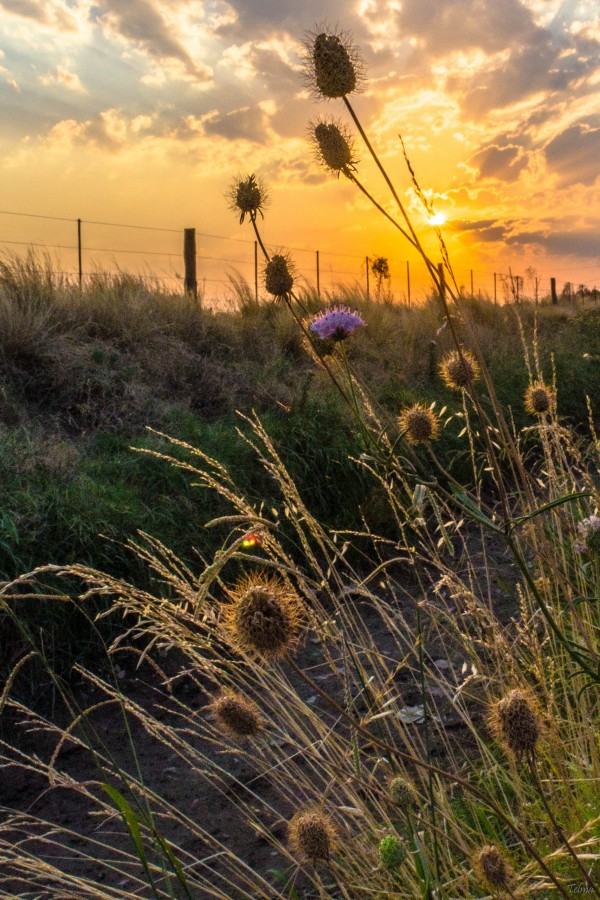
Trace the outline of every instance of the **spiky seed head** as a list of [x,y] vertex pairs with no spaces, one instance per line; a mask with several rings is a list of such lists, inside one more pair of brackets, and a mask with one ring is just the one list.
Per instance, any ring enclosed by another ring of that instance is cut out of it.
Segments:
[[363,65],[360,52],[356,46],[352,44],[349,36],[344,33],[328,33],[322,31],[309,35],[306,44],[306,79],[309,85],[318,98],[332,99],[344,97],[357,89],[363,78]]
[[400,429],[411,444],[429,443],[437,438],[440,429],[439,418],[435,412],[430,408],[421,403],[416,404],[403,410],[398,418],[398,424]]
[[318,120],[310,125],[309,132],[313,144],[316,160],[327,169],[339,176],[340,172],[347,174],[356,168],[356,160],[351,136],[349,131],[341,122],[333,121]]
[[479,877],[489,885],[493,889],[503,889],[508,887],[513,875],[512,868],[503,854],[495,845],[487,845],[480,848],[476,854],[473,861],[475,869]]
[[411,784],[404,777],[398,776],[389,781],[389,793],[392,800],[397,806],[403,810],[409,809],[413,804],[415,800],[415,793]]
[[268,293],[278,298],[284,297],[290,293],[293,287],[294,279],[291,269],[291,262],[288,256],[284,254],[274,254],[267,263],[264,270],[265,286]]
[[442,361],[440,367],[440,375],[448,387],[455,390],[462,390],[469,387],[479,378],[480,372],[479,366],[473,355],[468,351],[462,350],[460,355],[458,351],[451,351]]
[[264,218],[263,211],[268,201],[268,193],[262,180],[253,174],[243,177],[237,176],[231,184],[227,194],[230,208],[234,211],[240,213],[240,225],[244,222],[246,215],[249,215],[251,219],[255,219],[258,212]]
[[525,410],[532,415],[542,415],[550,411],[553,404],[553,392],[542,381],[535,384],[529,385],[525,393],[524,400]]
[[405,860],[407,853],[405,845],[396,835],[386,835],[380,842],[379,847],[379,857],[382,864],[389,870],[393,870],[399,867]]
[[524,755],[529,756],[534,753],[542,729],[541,718],[532,699],[521,691],[516,689],[510,691],[507,695],[493,705],[490,714],[490,723],[492,730],[498,739],[519,759]]
[[301,615],[301,604],[297,595],[277,578],[258,573],[246,577],[234,589],[227,591],[232,601],[226,612],[225,625],[233,645],[263,660],[282,658],[293,645],[297,637]]
[[336,833],[333,824],[328,816],[320,810],[315,808],[297,812],[288,824],[289,840],[292,850],[303,860],[314,865],[320,862],[327,862],[334,847]]
[[254,737],[262,731],[264,723],[260,710],[256,704],[239,693],[230,691],[224,691],[210,703],[209,709],[215,716],[220,726],[231,736],[241,738]]

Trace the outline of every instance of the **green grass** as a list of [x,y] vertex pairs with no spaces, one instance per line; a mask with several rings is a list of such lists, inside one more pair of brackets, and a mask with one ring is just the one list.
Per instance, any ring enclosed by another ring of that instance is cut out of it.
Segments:
[[[246,302],[238,285],[239,308],[216,314],[205,312],[188,298],[166,295],[128,276],[99,275],[81,294],[53,275],[48,265],[29,257],[4,264],[0,271],[0,375],[0,578],[8,580],[47,561],[60,565],[81,562],[142,584],[147,577],[125,544],[139,529],[158,538],[188,562],[212,555],[224,537],[223,528],[206,530],[205,523],[225,510],[217,495],[191,487],[188,474],[130,448],[156,448],[159,444],[147,425],[195,445],[227,466],[239,488],[257,507],[275,505],[276,489],[251,449],[236,432],[245,425],[237,414],[257,410],[309,508],[328,527],[361,528],[363,515],[383,534],[394,526],[388,510],[365,470],[352,461],[364,450],[347,410],[303,348],[301,334],[284,305]],[[388,416],[395,417],[403,406],[419,400],[460,413],[460,401],[440,383],[436,365],[452,344],[435,297],[413,310],[346,294],[341,298],[358,307],[367,323],[350,346],[352,364]],[[555,368],[559,386],[558,413],[580,431],[587,426],[586,393],[595,404],[600,394],[600,312],[592,309],[577,311],[524,305],[518,309],[528,341],[532,341],[536,316],[542,366],[547,381]],[[469,304],[478,338],[499,397],[519,428],[530,423],[521,405],[527,377],[514,309],[483,302]],[[468,469],[468,456],[458,436],[464,423],[458,416],[444,432],[435,449],[442,462],[460,479]],[[320,305],[313,293],[304,298],[311,310]]]

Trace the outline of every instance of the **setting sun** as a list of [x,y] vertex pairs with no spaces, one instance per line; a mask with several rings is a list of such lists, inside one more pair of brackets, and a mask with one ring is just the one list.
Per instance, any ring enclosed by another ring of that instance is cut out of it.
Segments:
[[437,213],[429,217],[428,224],[432,226],[439,226],[443,225],[446,221],[446,216],[441,213]]

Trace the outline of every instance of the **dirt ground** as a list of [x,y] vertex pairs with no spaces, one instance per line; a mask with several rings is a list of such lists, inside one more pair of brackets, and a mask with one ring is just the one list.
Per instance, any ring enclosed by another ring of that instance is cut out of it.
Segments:
[[[219,750],[208,740],[194,739],[206,754],[220,753],[220,764],[232,775],[229,784],[217,784],[208,777],[200,777],[161,742],[153,738],[133,720],[129,720],[130,735],[114,705],[103,705],[90,714],[89,718],[98,737],[103,739],[125,771],[133,771],[132,766],[139,765],[145,784],[208,830],[213,837],[227,845],[254,870],[271,879],[273,870],[283,871],[290,865],[267,840],[246,825],[230,804],[231,795],[243,784],[257,776],[251,760],[246,754]],[[116,847],[131,849],[131,841],[117,812],[111,817],[90,815],[91,802],[71,788],[50,786],[47,778],[20,765],[6,763],[0,770],[0,820],[6,827],[15,813],[35,815],[69,833],[62,837],[67,853],[39,837],[26,842],[23,847],[73,874],[96,878],[106,884],[107,897],[119,897],[119,890],[131,889],[134,882],[121,875],[111,877],[110,870],[85,860],[77,861],[78,852],[95,853],[93,840],[104,840]],[[0,719],[0,736],[5,756],[22,754],[47,762],[56,751],[59,735],[47,735],[21,722],[18,711],[7,709]],[[119,671],[122,693],[164,721],[170,715],[163,705],[164,695],[157,672],[147,665],[138,670],[132,665]],[[76,781],[89,781],[91,793],[98,792],[97,783],[107,779],[94,765],[88,750],[66,741],[58,753],[56,765]],[[17,879],[7,880],[0,882],[0,897],[34,898],[40,900],[75,900],[77,893],[60,892],[40,882],[33,886]],[[187,675],[173,681],[174,698],[186,705],[191,718],[202,714],[209,698]],[[287,813],[268,779],[261,778],[260,792],[282,815],[263,824],[270,832],[285,840]],[[175,827],[163,835],[200,860],[210,855],[208,848],[191,839],[189,831]],[[364,620],[383,652],[390,637],[378,615],[365,604]],[[106,696],[91,684],[74,685],[75,698],[81,709],[95,706]],[[315,667],[324,659],[317,641],[305,640],[296,660],[303,667]],[[460,719],[448,708],[443,727],[455,733],[457,745],[468,746],[468,735]],[[402,699],[407,708],[419,704],[419,685],[406,682],[401,685]],[[514,612],[514,602],[499,591],[497,613],[506,622]],[[47,714],[54,721],[69,723],[69,714],[58,706]],[[173,677],[183,664],[173,656],[164,662]],[[300,879],[296,884],[300,897],[312,897]],[[310,688],[299,682],[297,691],[307,700]],[[330,711],[316,698],[315,706],[325,718]],[[444,666],[460,665],[461,660],[444,660]],[[153,897],[149,888],[139,892],[139,897]],[[131,746],[136,748],[137,764],[132,755]]]

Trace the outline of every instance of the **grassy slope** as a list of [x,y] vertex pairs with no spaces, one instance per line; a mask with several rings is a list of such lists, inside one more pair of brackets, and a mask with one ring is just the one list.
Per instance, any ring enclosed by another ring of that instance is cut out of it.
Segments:
[[[210,314],[187,298],[165,295],[127,276],[97,276],[82,294],[56,279],[49,268],[31,259],[0,264],[0,578],[8,579],[43,563],[85,562],[137,581],[142,577],[136,562],[122,545],[138,528],[156,536],[189,561],[218,547],[227,532],[203,527],[210,518],[228,512],[215,497],[190,487],[190,479],[180,471],[129,448],[161,446],[159,439],[144,428],[148,425],[191,443],[230,466],[235,481],[258,503],[276,504],[275,489],[236,430],[242,424],[235,412],[256,410],[272,435],[311,509],[328,525],[357,527],[356,510],[360,507],[383,529],[369,481],[348,458],[362,449],[343,409],[304,351],[298,329],[284,306],[255,304],[239,289],[237,310]],[[458,410],[461,403],[443,387],[432,364],[452,346],[435,299],[411,311],[347,295],[369,324],[351,340],[352,361],[380,403],[394,416],[402,405],[420,399]],[[560,387],[559,412],[581,428],[587,423],[586,396],[600,397],[600,311],[540,308],[538,327],[541,365],[548,380],[554,362]],[[525,422],[521,399],[528,380],[514,310],[483,302],[472,305],[476,330],[501,401],[512,408],[518,424]],[[450,465],[461,466],[455,454],[459,421],[444,431],[438,451]],[[523,305],[519,311],[527,337],[532,340],[534,309]],[[305,297],[310,309],[319,308],[315,296]]]

